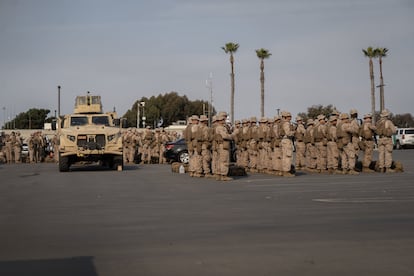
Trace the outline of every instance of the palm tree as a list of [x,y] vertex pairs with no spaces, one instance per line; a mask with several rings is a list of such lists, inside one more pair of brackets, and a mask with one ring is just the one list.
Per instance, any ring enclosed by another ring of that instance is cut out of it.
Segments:
[[224,47],[222,47],[226,54],[230,54],[231,72],[230,77],[231,75],[231,108],[230,106],[231,111],[230,114],[231,118],[231,122],[234,123],[234,97],[235,91],[234,72],[234,60],[233,53],[234,53],[238,50],[239,46],[239,44],[230,42],[228,43],[226,43]]
[[375,51],[376,57],[380,58],[379,59],[380,75],[380,86],[379,84],[380,90],[380,112],[385,108],[384,97],[384,86],[382,68],[382,58],[387,56],[388,49],[386,48],[376,48]]
[[376,57],[376,53],[374,49],[371,46],[366,49],[362,49],[363,52],[365,56],[369,58],[369,69],[371,84],[371,112],[373,115],[373,123],[375,123],[375,118],[374,113],[375,115],[375,91],[374,74],[373,63],[372,59]]
[[271,54],[267,49],[262,48],[257,50],[256,51],[257,56],[260,60],[260,68],[261,72],[260,76],[261,88],[261,108],[260,106],[261,113],[261,117],[264,117],[264,79],[265,81],[264,74],[264,59],[270,58]]

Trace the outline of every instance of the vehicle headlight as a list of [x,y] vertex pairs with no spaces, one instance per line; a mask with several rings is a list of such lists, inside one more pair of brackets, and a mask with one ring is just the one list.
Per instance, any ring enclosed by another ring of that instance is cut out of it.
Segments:
[[107,138],[109,142],[115,139],[116,135],[117,134],[111,134],[113,135],[108,135],[108,136]]
[[67,135],[67,137],[70,141],[75,142],[76,138],[75,136],[71,135]]

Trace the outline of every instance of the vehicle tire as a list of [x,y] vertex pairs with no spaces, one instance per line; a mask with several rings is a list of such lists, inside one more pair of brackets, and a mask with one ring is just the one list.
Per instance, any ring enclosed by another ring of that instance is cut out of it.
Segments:
[[60,156],[60,153],[59,156],[59,171],[62,172],[68,172],[69,170],[70,165],[69,162],[69,157],[65,156]]
[[396,144],[396,149],[398,150],[402,149],[402,147],[399,141],[397,141]]
[[187,151],[184,151],[180,153],[179,156],[179,162],[186,164],[190,163],[189,162],[189,155]]
[[112,167],[114,170],[118,170],[118,166],[121,166],[121,170],[123,170],[123,157],[121,156],[115,156],[114,158],[113,156]]

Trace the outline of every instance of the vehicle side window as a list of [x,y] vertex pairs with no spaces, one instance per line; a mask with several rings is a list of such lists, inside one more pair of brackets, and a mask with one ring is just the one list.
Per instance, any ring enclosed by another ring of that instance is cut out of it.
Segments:
[[407,129],[406,132],[406,134],[414,134],[414,129]]

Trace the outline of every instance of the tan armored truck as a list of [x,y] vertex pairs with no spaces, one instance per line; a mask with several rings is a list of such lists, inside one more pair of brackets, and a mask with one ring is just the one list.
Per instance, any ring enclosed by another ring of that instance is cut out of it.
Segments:
[[123,164],[123,149],[120,125],[120,121],[116,116],[115,112],[102,113],[101,97],[92,95],[88,93],[86,96],[77,96],[75,103],[74,114],[66,115],[60,119],[58,132],[59,136],[59,170],[62,172],[69,171],[70,166],[75,163],[82,164],[95,163],[99,162],[102,166],[107,166],[114,169],[122,170]]

